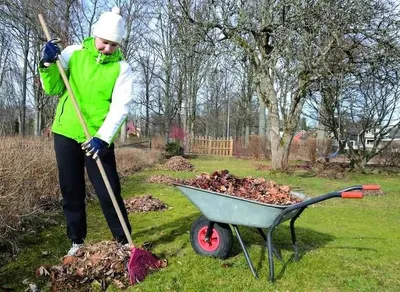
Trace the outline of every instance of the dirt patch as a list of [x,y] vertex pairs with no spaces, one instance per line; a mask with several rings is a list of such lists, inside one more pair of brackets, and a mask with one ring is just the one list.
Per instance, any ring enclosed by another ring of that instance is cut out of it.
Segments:
[[165,164],[164,168],[167,170],[176,171],[192,171],[194,170],[194,166],[186,159],[180,156],[175,156],[171,158],[165,163]]
[[162,211],[168,209],[167,205],[160,200],[156,198],[153,198],[151,194],[147,194],[142,196],[128,199],[124,201],[126,207],[128,212],[129,213],[133,212],[136,213],[140,212],[145,213],[151,211]]
[[216,171],[211,174],[204,173],[193,179],[186,180],[184,184],[207,190],[228,194],[234,196],[257,201],[264,203],[280,205],[289,205],[301,202],[301,199],[291,195],[291,191],[289,186],[276,184],[274,181],[268,181],[263,178],[253,178],[249,177],[245,178],[239,178],[230,174],[228,170],[223,170],[221,171]]
[[384,191],[380,190],[365,190],[367,191],[363,191],[363,195],[366,196],[381,196],[386,195]]
[[260,163],[255,163],[254,166],[256,170],[270,170],[272,169],[271,165],[268,165]]
[[313,169],[316,173],[317,178],[318,177],[332,179],[344,179],[347,177],[346,174],[346,166],[342,165],[343,164],[323,163],[316,163],[313,165]]
[[295,170],[311,172],[314,176],[322,178],[333,179],[347,179],[347,173],[349,169],[345,164],[339,163],[329,163],[317,162],[313,163],[307,162],[302,163],[293,166],[292,169],[294,168]]

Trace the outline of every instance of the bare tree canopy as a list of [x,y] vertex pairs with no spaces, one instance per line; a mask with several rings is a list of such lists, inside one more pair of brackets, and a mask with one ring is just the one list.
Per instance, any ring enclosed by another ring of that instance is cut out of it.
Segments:
[[[115,5],[120,6],[127,25],[127,33],[121,47],[125,56],[137,75],[135,97],[130,118],[149,135],[160,134],[168,138],[171,128],[180,127],[189,135],[242,136],[248,137],[253,131],[270,144],[273,167],[285,169],[288,165],[289,151],[293,136],[299,128],[301,116],[315,119],[339,140],[343,149],[347,149],[344,140],[352,138],[346,133],[357,130],[361,147],[346,152],[355,164],[361,165],[381,151],[385,134],[398,126],[399,19],[399,8],[395,1],[362,0],[256,1],[133,0],[43,1],[33,0],[19,1],[1,0],[0,5],[0,88],[1,134],[39,134],[52,117],[57,98],[44,95],[37,78],[37,66],[45,40],[37,20],[37,13],[44,14],[53,36],[61,37],[63,46],[79,42],[92,33],[92,27],[101,13]],[[375,138],[373,147],[363,147],[363,133],[373,131]],[[351,128],[345,129],[339,125],[347,124]]]
[[195,1],[178,1],[183,16],[205,32],[206,37],[215,43],[227,40],[242,48],[254,64],[255,83],[258,94],[267,105],[273,168],[286,168],[291,140],[297,128],[304,103],[317,82],[332,75],[331,70],[345,63],[349,71],[359,74],[366,69],[358,64],[360,58],[352,59],[351,56],[368,55],[368,51],[358,52],[362,47],[359,43],[373,42],[383,48],[391,48],[392,54],[397,51],[398,35],[393,35],[392,31],[398,31],[398,13],[394,3],[387,1],[371,1],[360,0],[356,1],[210,1],[202,2],[202,8],[205,13],[199,16],[186,8],[188,3],[199,3]]

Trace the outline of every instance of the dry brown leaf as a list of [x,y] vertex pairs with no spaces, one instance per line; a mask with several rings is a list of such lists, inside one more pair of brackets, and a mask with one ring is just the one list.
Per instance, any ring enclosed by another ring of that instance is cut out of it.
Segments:
[[97,253],[96,253],[92,255],[89,256],[89,259],[92,265],[96,265],[99,261],[101,258],[101,253],[99,252]]
[[72,264],[77,261],[77,258],[74,256],[65,256],[63,259],[63,265],[68,265]]
[[49,276],[50,274],[46,268],[45,266],[40,266],[40,267],[36,269],[36,275],[39,276]]

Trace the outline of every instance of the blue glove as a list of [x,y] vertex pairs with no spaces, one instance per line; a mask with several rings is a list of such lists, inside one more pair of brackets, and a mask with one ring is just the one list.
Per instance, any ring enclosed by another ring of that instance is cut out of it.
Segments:
[[104,149],[108,147],[108,144],[104,141],[99,138],[95,137],[94,137],[88,141],[84,142],[82,145],[82,149],[85,150],[87,156],[92,156],[92,158],[96,160],[102,153],[104,150]]
[[51,39],[51,40],[47,42],[43,49],[42,56],[42,61],[45,63],[55,63],[59,54],[61,53],[61,50],[58,44],[61,41],[58,39]]

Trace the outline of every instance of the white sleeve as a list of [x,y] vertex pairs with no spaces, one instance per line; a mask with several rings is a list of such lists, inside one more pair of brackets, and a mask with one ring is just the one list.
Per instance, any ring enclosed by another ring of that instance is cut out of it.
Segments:
[[129,110],[129,106],[133,98],[133,86],[134,76],[132,71],[128,63],[124,61],[120,61],[120,73],[116,81],[112,95],[112,99],[109,111],[105,120],[100,128],[95,135],[97,137],[109,144],[113,139],[115,135],[126,118],[128,114]]
[[64,69],[68,69],[68,67],[69,61],[74,51],[83,49],[82,48],[82,45],[69,45],[71,46],[67,46],[63,51],[62,49],[60,61]]

